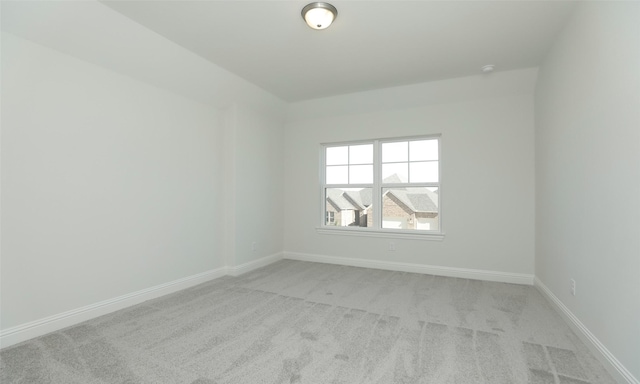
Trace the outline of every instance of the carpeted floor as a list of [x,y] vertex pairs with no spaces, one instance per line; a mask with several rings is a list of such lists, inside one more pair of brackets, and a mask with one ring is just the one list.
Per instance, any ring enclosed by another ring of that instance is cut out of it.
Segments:
[[612,384],[613,380],[534,287],[285,260],[239,277],[226,277],[132,307],[1,350],[0,383],[188,383],[192,384],[325,383],[453,383]]

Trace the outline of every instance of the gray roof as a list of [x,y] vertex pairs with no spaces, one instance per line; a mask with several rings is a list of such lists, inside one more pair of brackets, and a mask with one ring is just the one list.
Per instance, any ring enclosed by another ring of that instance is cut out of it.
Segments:
[[[438,212],[438,190],[434,191],[421,187],[413,188],[398,188],[390,189],[386,192],[392,194],[405,205],[414,212]],[[343,190],[335,188],[329,188],[327,191],[327,200],[329,201],[340,210],[363,210],[372,204],[372,188],[365,188],[358,191],[350,190]],[[384,179],[384,183],[401,183],[400,178],[395,174]]]
[[368,188],[357,191],[349,190],[345,191],[338,189],[327,189],[327,200],[329,201],[340,210],[363,210],[372,204],[372,191]]
[[405,183],[406,181],[401,180],[399,176],[398,175],[394,173],[394,174],[387,177],[383,179],[383,183],[396,184]]
[[331,189],[327,189],[327,200],[329,201],[340,210],[353,210],[360,209],[355,206],[351,201],[344,196],[345,191],[338,189],[333,189],[329,188]]
[[414,212],[438,212],[438,195],[435,193],[425,188],[410,188],[409,190],[402,188],[404,189],[391,189],[386,192],[393,195]]
[[359,191],[345,191],[345,195],[362,209],[366,208],[372,204],[372,191],[370,188],[366,188]]

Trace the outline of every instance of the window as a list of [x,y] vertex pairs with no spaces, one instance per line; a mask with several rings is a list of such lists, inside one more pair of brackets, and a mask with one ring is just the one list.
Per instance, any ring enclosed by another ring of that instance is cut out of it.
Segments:
[[326,214],[326,225],[335,225],[335,211],[327,211]]
[[440,137],[425,137],[377,140],[356,143],[328,144],[322,146],[322,187],[323,225],[361,231],[413,233],[441,233],[440,198]]

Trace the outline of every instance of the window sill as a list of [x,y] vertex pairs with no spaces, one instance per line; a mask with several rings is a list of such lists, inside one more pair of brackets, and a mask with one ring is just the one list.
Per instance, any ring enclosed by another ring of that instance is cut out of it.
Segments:
[[393,238],[434,241],[443,241],[445,234],[441,232],[422,232],[414,231],[384,230],[360,229],[344,227],[340,227],[340,229],[336,229],[328,227],[316,227],[316,232],[320,234],[333,235],[355,236],[362,237]]

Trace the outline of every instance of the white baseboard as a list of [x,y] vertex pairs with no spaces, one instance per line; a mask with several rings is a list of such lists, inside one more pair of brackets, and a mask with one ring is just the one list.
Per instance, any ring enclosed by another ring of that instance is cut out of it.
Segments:
[[270,264],[283,259],[283,253],[276,253],[259,259],[236,266],[232,267],[227,267],[228,275],[234,276],[238,276],[245,273],[252,271]]
[[0,348],[4,348],[18,343],[86,321],[136,304],[194,286],[213,279],[227,275],[227,266],[208,271],[169,282],[145,289],[61,313],[23,324],[0,331]]
[[615,357],[564,304],[537,276],[534,281],[534,285],[543,296],[551,303],[572,329],[582,340],[585,344],[600,361],[614,378],[621,383],[636,384],[640,384],[637,378],[622,365]]
[[271,255],[233,267],[222,267],[104,301],[51,316],[0,331],[0,349],[55,331],[152,299],[194,286],[226,275],[237,276],[265,266],[282,259],[287,259],[370,268],[445,276],[528,285],[533,285],[551,302],[566,321],[618,381],[630,384],[640,384],[637,380],[586,327],[540,280],[532,275],[425,265],[328,256],[289,252],[284,252]]
[[284,259],[325,263],[386,270],[407,272],[442,276],[463,278],[488,281],[509,283],[525,285],[533,285],[533,275],[482,270],[435,266],[417,264],[371,260],[330,256],[292,252],[284,252]]
[[0,349],[52,332],[122,309],[165,295],[197,285],[226,275],[237,276],[265,266],[283,258],[283,253],[278,253],[236,266],[228,266],[219,268],[183,278],[128,294],[75,309],[10,328],[0,331]]

